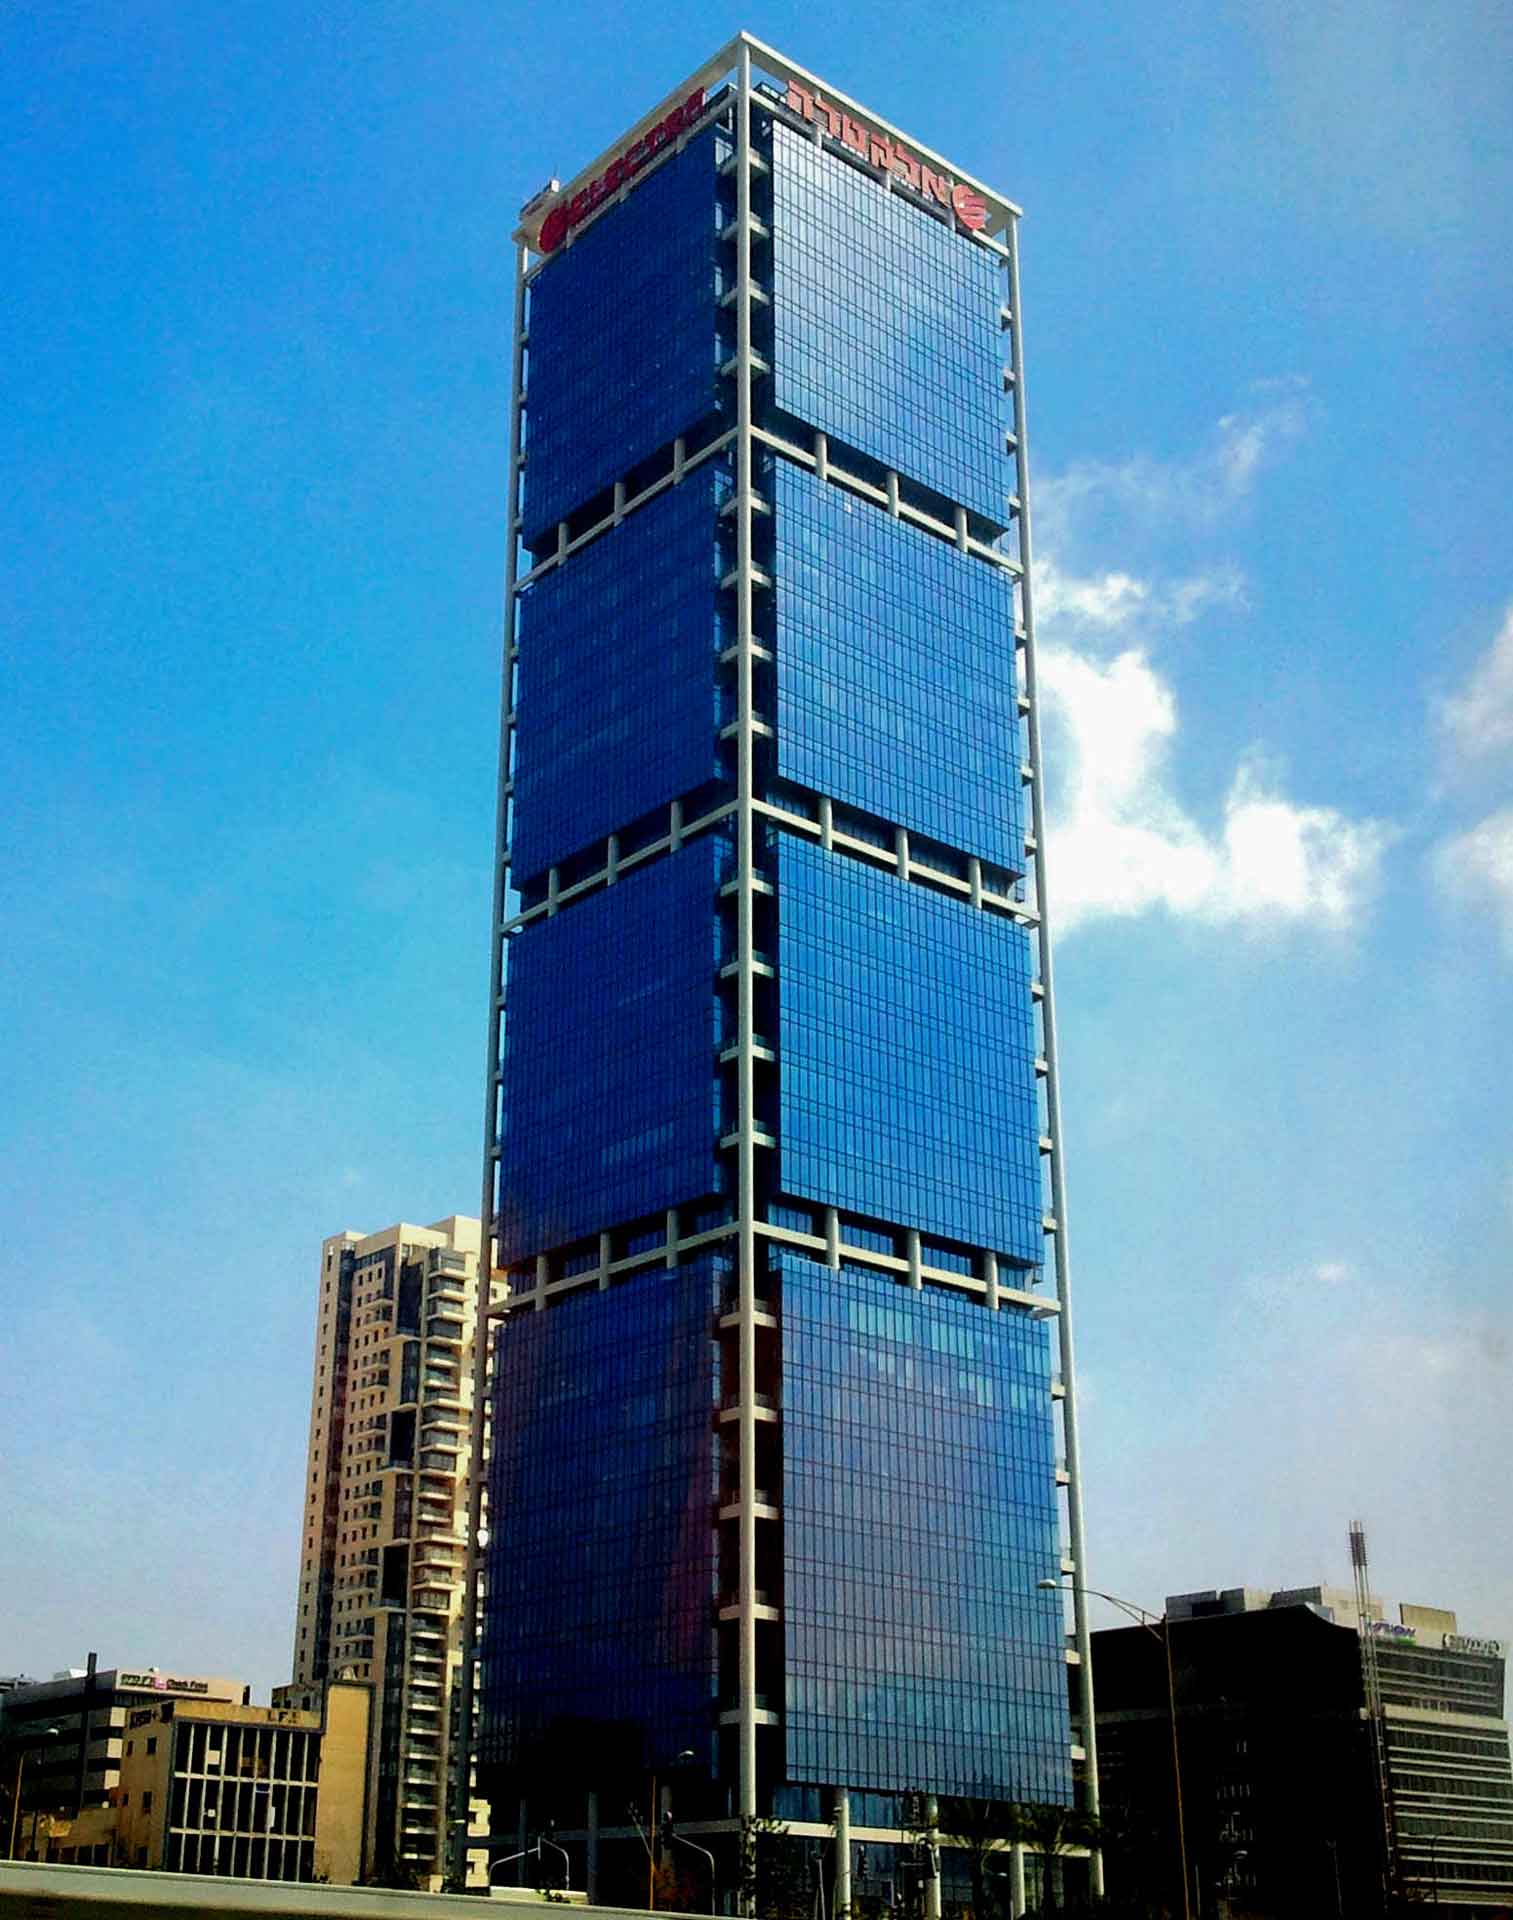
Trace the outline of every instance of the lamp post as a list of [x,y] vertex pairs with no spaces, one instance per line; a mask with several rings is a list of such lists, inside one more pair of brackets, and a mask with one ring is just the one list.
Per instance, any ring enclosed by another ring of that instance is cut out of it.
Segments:
[[[24,1748],[18,1753],[15,1779],[12,1811],[7,1858],[15,1860],[22,1792],[23,1767],[32,1750]],[[37,1738],[44,1741],[58,1736],[60,1729],[56,1726],[48,1726]]]
[[518,1851],[491,1861],[488,1868],[488,1882],[491,1888],[496,1869],[533,1856],[544,1866],[543,1848],[549,1847],[564,1859],[564,1892],[570,1887],[571,1869],[570,1857],[566,1849],[545,1833],[540,1833],[534,1843]]
[[[717,1868],[713,1853],[703,1846],[686,1838],[675,1830],[670,1806],[661,1819],[661,1833],[664,1849],[676,1844],[700,1853],[708,1865],[710,1877],[710,1912],[716,1911],[717,1895]],[[674,1762],[674,1770],[681,1770],[697,1763],[697,1756],[692,1749],[686,1749],[678,1754]]]
[[[1104,1591],[1074,1584],[1071,1591],[1102,1599],[1118,1608],[1163,1644],[1165,1654],[1178,1848],[1181,1883],[1183,1920],[1192,1920],[1191,1898],[1178,1738],[1174,1674],[1169,1629],[1170,1623],[1166,1615],[1157,1616],[1133,1603]],[[1037,1583],[1042,1590],[1059,1591],[1065,1583],[1048,1577]]]

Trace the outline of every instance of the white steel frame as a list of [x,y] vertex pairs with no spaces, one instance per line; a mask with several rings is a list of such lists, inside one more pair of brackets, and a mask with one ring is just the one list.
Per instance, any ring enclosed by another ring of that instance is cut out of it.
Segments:
[[[756,1707],[756,1622],[773,1614],[756,1600],[756,1426],[772,1414],[755,1399],[757,1328],[772,1323],[755,1285],[758,1235],[819,1252],[833,1266],[851,1258],[898,1271],[913,1286],[929,1281],[982,1293],[986,1307],[1007,1305],[1051,1315],[1057,1322],[1061,1373],[1054,1396],[1061,1404],[1068,1545],[1060,1570],[1074,1573],[1071,1664],[1076,1665],[1084,1808],[1096,1817],[1099,1803],[1090,1638],[1084,1595],[1086,1565],[1052,957],[1049,928],[1032,568],[1032,541],[1017,229],[1021,209],[879,116],[743,32],[714,55],[566,185],[536,198],[518,234],[508,492],[503,673],[493,906],[478,1330],[474,1358],[473,1449],[458,1774],[454,1804],[455,1872],[463,1869],[473,1745],[478,1624],[481,1602],[490,1322],[511,1307],[541,1308],[556,1293],[610,1283],[612,1274],[734,1236],[738,1238],[737,1332],[739,1456],[739,1634],[738,1805],[743,1820],[757,1813],[757,1727],[778,1717]],[[1040,1143],[1051,1181],[1045,1229],[1054,1249],[1055,1301],[1001,1283],[992,1254],[978,1278],[927,1268],[912,1235],[907,1261],[844,1245],[832,1211],[823,1238],[778,1228],[758,1219],[757,1153],[771,1142],[757,1126],[755,1098],[755,1023],[754,897],[769,886],[755,871],[754,842],[758,815],[853,854],[963,894],[978,908],[1012,914],[1035,938],[1046,1127]],[[767,727],[755,709],[754,593],[763,580],[753,560],[754,450],[758,441],[944,538],[982,562],[1003,566],[1018,580],[1021,698],[1032,828],[1027,838],[1034,905],[991,892],[974,861],[969,881],[926,868],[900,830],[892,853],[844,835],[821,798],[817,822],[756,797],[755,740]],[[543,1257],[532,1289],[491,1307],[506,941],[529,922],[732,814],[736,828],[737,1127],[738,1202],[735,1220],[710,1232],[685,1235],[671,1212],[664,1247],[617,1262],[602,1234],[598,1267],[553,1281]],[[763,370],[752,351],[752,112],[753,68],[817,94],[979,193],[989,213],[986,228],[972,236],[1005,263],[1013,427],[1007,443],[1016,465],[1017,561],[970,535],[964,508],[950,525],[900,497],[897,474],[880,489],[832,464],[823,432],[808,450],[754,425],[753,378]],[[611,835],[601,870],[561,890],[553,869],[545,903],[508,916],[517,603],[521,590],[732,440],[735,448],[736,604],[736,799],[685,826],[675,801],[666,836],[623,860]],[[711,113],[733,103],[736,150],[735,291],[735,427],[690,457],[678,442],[673,471],[631,500],[617,483],[612,513],[573,538],[560,526],[556,552],[519,573],[527,285],[542,260],[533,256],[540,220],[555,201],[568,199],[697,88],[718,89],[734,71],[735,88],[576,227],[579,233],[699,131]],[[836,1873],[837,1912],[850,1901],[849,1859]],[[837,1831],[851,1831],[847,1793],[837,1788]],[[1095,1896],[1103,1891],[1102,1859],[1095,1849],[1090,1862]]]

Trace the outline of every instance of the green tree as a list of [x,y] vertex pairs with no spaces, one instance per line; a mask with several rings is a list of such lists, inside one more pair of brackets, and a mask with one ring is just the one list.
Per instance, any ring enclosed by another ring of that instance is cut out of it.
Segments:
[[1026,1844],[1040,1856],[1042,1887],[1039,1909],[1041,1916],[1052,1916],[1060,1912],[1064,1857],[1075,1849],[1093,1847],[1101,1843],[1101,1829],[1096,1818],[1077,1808],[1033,1803],[1020,1807]]
[[943,1796],[937,1803],[937,1830],[942,1842],[965,1851],[971,1886],[971,1903],[974,1920],[997,1920],[1006,1909],[1005,1889],[1000,1870],[991,1863],[1007,1848],[1027,1837],[1025,1810],[1015,1803],[991,1797]]
[[791,1836],[785,1823],[767,1816],[750,1816],[743,1820],[741,1832],[739,1893],[741,1910],[759,1916],[759,1920],[811,1920],[813,1893],[808,1850],[804,1842]]

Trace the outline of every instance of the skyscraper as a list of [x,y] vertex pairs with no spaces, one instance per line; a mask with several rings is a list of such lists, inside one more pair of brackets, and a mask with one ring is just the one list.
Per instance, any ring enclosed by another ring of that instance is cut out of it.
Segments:
[[1014,207],[919,143],[750,38],[741,35],[565,188],[554,182],[523,211],[519,248],[486,1210],[509,1301],[493,1339],[478,1771],[499,1833],[551,1817],[607,1865],[617,1832],[646,1873],[625,1801],[645,1820],[667,1791],[729,1894],[740,1820],[772,1814],[799,1836],[866,1827],[871,1873],[899,1880],[939,1795],[1068,1804],[1075,1757],[1093,1761],[1089,1697],[1069,1726],[1067,1669],[1088,1659],[1080,1605],[1068,1647],[1060,1596],[1041,1585],[1075,1569],[1081,1524],[1036,727],[1027,480]]
[[371,1683],[374,1691],[370,1770],[364,1804],[364,1858],[370,1871],[412,1873],[422,1885],[439,1886],[446,1869],[445,1824],[450,1797],[457,1673],[462,1656],[465,1535],[471,1455],[472,1346],[477,1316],[479,1222],[455,1215],[426,1227],[401,1223],[368,1235],[347,1231],[324,1240],[321,1250],[305,1510],[291,1686],[275,1690],[275,1705],[319,1708],[326,1683],[342,1677]]

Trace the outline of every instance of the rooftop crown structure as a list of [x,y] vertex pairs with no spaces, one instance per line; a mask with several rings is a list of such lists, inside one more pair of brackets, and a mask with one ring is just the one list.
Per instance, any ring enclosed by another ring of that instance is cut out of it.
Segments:
[[[714,1857],[715,1893],[735,1888],[740,1823],[767,1813],[817,1835],[867,1825],[873,1873],[901,1877],[941,1795],[1069,1804],[1076,1758],[1096,1805],[1090,1696],[1069,1725],[1067,1671],[1088,1656],[1079,1602],[1069,1648],[1059,1596],[1040,1584],[1081,1559],[1074,1390],[1041,814],[1015,208],[945,158],[744,35],[659,102],[607,153],[527,206],[520,227],[485,1221],[509,1296],[479,1354],[478,1419],[491,1418],[481,1582],[478,1776],[500,1833],[550,1818],[607,1887],[618,1830],[645,1893],[646,1858],[624,1812],[666,1800]],[[835,1847],[838,1905],[850,1882],[850,1848]]]

